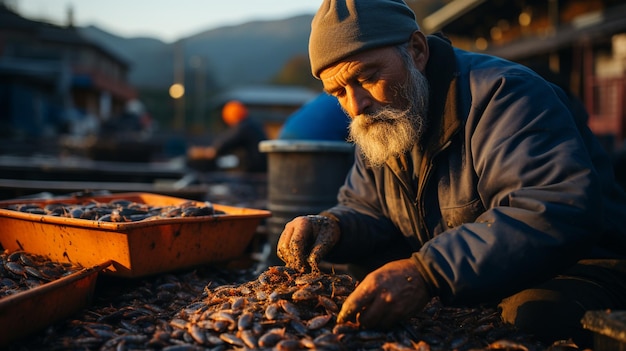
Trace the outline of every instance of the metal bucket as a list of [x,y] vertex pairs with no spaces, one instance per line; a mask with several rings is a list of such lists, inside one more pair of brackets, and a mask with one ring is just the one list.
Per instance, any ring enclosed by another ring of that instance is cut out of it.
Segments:
[[268,240],[271,247],[269,262],[277,264],[282,263],[276,256],[276,245],[286,223],[299,215],[316,214],[335,205],[337,201],[337,193],[354,161],[354,145],[341,141],[293,140],[266,140],[259,143],[260,151],[268,154],[268,208],[272,213],[272,217],[267,219]]

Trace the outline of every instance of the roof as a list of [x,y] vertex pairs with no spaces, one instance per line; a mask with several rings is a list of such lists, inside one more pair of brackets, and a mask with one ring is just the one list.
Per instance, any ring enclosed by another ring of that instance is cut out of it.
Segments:
[[285,106],[291,106],[296,107],[301,105],[318,95],[320,93],[307,88],[296,86],[282,86],[267,85],[263,86],[252,86],[236,88],[228,91],[216,97],[216,105],[220,105],[231,100],[237,100],[247,105],[262,105]]
[[504,45],[492,47],[485,51],[486,53],[513,60],[522,59],[540,54],[547,53],[573,44],[577,42],[592,41],[599,38],[609,38],[612,34],[626,32],[626,5],[611,7],[606,11],[599,13],[595,13],[582,17],[575,21],[570,25],[560,27],[551,35],[540,39],[534,38],[529,38],[521,39]]
[[485,1],[486,0],[453,0],[438,10],[423,19],[421,24],[422,30],[426,33],[433,33],[441,30],[445,26],[473,9]]
[[6,31],[26,33],[34,38],[43,42],[49,42],[60,43],[68,45],[76,45],[90,47],[117,62],[124,67],[129,67],[129,62],[124,58],[118,55],[95,42],[83,36],[77,31],[75,27],[63,27],[43,22],[35,21],[25,18],[14,12],[0,2],[0,32]]
[[543,32],[515,34],[514,25],[507,40],[499,44],[492,41],[487,49],[482,52],[513,60],[518,60],[552,52],[583,41],[605,40],[613,34],[626,31],[626,6],[622,0],[605,0],[591,2],[579,0],[560,0],[556,2],[541,0],[526,0],[519,2],[496,0],[452,0],[446,5],[423,19],[421,28],[427,33],[441,31],[454,40],[473,42],[478,37],[489,37],[493,28],[516,23],[521,12],[530,9],[539,21],[554,22],[554,27]]

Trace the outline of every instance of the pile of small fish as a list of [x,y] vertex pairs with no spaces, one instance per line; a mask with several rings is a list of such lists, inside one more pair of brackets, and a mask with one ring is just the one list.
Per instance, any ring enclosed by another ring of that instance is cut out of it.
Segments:
[[58,279],[76,272],[83,268],[67,263],[60,263],[52,261],[42,256],[29,253],[22,251],[15,251],[10,253],[6,249],[0,256],[1,263],[0,268],[0,298],[12,295],[41,285]]
[[199,207],[194,201],[188,201],[176,206],[153,206],[148,204],[135,202],[123,199],[118,199],[107,202],[100,202],[92,199],[81,203],[71,204],[58,202],[44,205],[34,203],[14,204],[7,206],[7,209],[31,214],[46,215],[79,219],[94,220],[104,222],[134,222],[149,219],[204,216],[225,214],[223,211],[216,210],[211,202],[206,201]]
[[[98,277],[92,305],[68,319],[54,324],[41,331],[21,340],[16,341],[4,348],[7,351],[18,351],[119,350],[162,350],[166,351],[187,350],[205,350],[189,339],[189,343],[175,338],[177,334],[171,324],[172,318],[184,308],[206,294],[205,289],[208,285],[221,286],[248,282],[258,275],[255,268],[233,269],[214,266],[205,266],[191,270],[161,274],[140,279],[127,279],[103,275]],[[216,350],[226,350],[225,346]]]
[[72,318],[55,324],[43,331],[8,346],[6,351],[102,350],[224,351],[229,350],[408,350],[436,351],[453,350],[465,351],[492,350],[527,351],[579,350],[575,348],[547,348],[527,335],[503,324],[496,309],[489,307],[466,308],[445,306],[435,299],[419,314],[394,330],[384,332],[361,329],[356,325],[336,323],[336,313],[356,282],[349,276],[341,274],[300,274],[281,266],[266,268],[229,269],[216,267],[203,267],[190,271],[176,272],[133,280],[105,276],[99,277],[94,304]]
[[330,350],[341,349],[355,349],[370,344],[372,349],[379,349],[386,338],[385,334],[368,331],[360,331],[357,325],[335,323],[337,313],[340,305],[357,284],[349,275],[316,273],[302,274],[283,266],[272,266],[259,275],[258,279],[242,285],[217,287],[208,293],[208,297],[204,300],[186,307],[177,318],[172,321],[172,325],[179,330],[181,335],[189,334],[196,343],[206,347],[218,346],[225,343],[233,347],[256,349],[292,350],[322,348]]
[[[193,343],[212,350],[236,349],[254,349],[283,351],[300,350],[404,350],[488,349],[495,349],[503,345],[513,351],[515,345],[525,347],[510,340],[498,340],[506,336],[494,330],[497,324],[501,324],[499,315],[494,309],[487,312],[460,310],[454,318],[446,319],[444,314],[440,314],[444,307],[434,299],[426,309],[409,323],[405,323],[390,331],[364,330],[354,323],[337,323],[336,318],[342,304],[358,283],[350,275],[321,273],[301,273],[283,266],[272,266],[259,275],[258,279],[245,284],[220,286],[208,291],[205,299],[184,308],[169,324],[174,327],[173,338]],[[457,327],[461,332],[455,332],[445,325]],[[454,322],[461,317],[461,325]],[[420,329],[428,332],[423,334]]]

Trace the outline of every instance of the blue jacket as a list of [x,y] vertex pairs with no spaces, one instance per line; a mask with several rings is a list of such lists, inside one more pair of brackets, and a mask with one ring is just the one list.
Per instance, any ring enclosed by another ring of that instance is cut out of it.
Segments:
[[585,124],[583,116],[573,116],[570,102],[564,92],[525,67],[502,59],[455,49],[439,37],[429,36],[430,58],[425,73],[431,86],[429,129],[423,141],[402,157],[391,159],[382,167],[371,169],[356,148],[355,163],[338,195],[338,205],[323,213],[339,221],[342,233],[341,239],[329,256],[330,260],[346,262],[364,260],[391,245],[403,245],[411,248],[412,256],[426,280],[430,293],[446,302],[478,302],[501,298],[553,276],[582,259],[602,257],[626,257],[626,197],[614,180],[610,158]]

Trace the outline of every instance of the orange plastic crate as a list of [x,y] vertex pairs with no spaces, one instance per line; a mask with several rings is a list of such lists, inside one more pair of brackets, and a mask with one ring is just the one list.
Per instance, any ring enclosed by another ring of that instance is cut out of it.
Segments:
[[10,204],[33,204],[44,205],[52,203],[76,204],[91,200],[102,202],[123,199],[155,206],[177,206],[190,201],[200,207],[204,203],[179,198],[148,193],[121,193],[113,195],[73,198],[56,198],[52,200],[18,200],[0,201],[0,245],[11,251],[20,249],[31,253],[43,255],[55,261],[77,264],[88,267],[111,259],[112,264],[106,274],[127,277],[138,277],[186,268],[213,262],[227,261],[241,256],[252,239],[262,219],[272,215],[269,211],[213,204],[215,209],[226,213],[221,215],[149,219],[133,222],[107,222],[32,214],[6,209]]
[[84,269],[40,286],[9,296],[0,298],[0,346],[7,345],[32,333],[42,329],[55,322],[66,318],[91,304],[98,274],[104,269],[109,266],[111,262],[106,262]]

